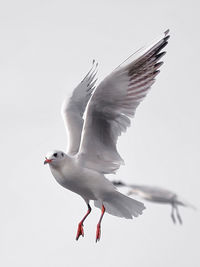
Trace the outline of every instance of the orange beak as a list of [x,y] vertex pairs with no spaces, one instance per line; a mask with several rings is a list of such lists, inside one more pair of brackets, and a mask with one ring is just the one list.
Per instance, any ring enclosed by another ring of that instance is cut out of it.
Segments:
[[45,164],[49,163],[53,160],[49,159],[46,158],[44,162],[44,164]]

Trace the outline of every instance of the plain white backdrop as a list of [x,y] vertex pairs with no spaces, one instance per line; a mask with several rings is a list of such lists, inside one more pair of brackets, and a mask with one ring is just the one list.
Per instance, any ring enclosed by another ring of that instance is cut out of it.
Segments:
[[64,126],[60,114],[60,108],[63,98],[71,93],[89,69],[94,57],[99,63],[99,81],[133,52],[158,36],[169,27],[171,35],[161,72],[150,93],[139,107],[130,129],[120,139],[118,145],[119,150],[126,163],[114,178],[123,179],[127,182],[161,186],[173,190],[196,206],[200,208],[199,185],[200,132],[199,119],[200,80],[199,69],[199,49],[200,45],[199,30],[199,1],[181,1],[177,0],[159,1],[130,1],[126,0],[110,1],[62,1],[58,0],[12,1],[0,2],[0,78],[1,154],[0,215],[0,264],[5,267],[54,267],[103,266],[116,267],[120,266],[161,267],[174,266],[179,267],[200,266],[199,252],[200,216],[199,212],[184,208],[180,209],[183,219],[183,226],[173,225],[170,216],[170,207],[146,203],[146,209],[143,216],[133,220],[120,219],[106,214],[102,226],[102,237],[100,243],[95,244],[95,233],[100,211],[95,208],[85,223],[85,237],[76,242],[75,237],[78,222],[86,211],[86,206],[80,197],[61,187],[56,183],[47,166],[43,165],[45,153],[53,149],[65,149],[67,144]]

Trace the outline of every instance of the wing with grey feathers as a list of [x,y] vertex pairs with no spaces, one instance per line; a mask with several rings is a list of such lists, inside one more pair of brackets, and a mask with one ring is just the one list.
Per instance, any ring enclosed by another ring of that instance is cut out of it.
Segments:
[[169,36],[167,30],[163,35],[149,46],[143,48],[134,54],[128,59],[129,63],[126,61],[122,64],[109,75],[98,85],[89,102],[87,109],[86,118],[84,124],[79,153],[79,160],[83,162],[84,165],[103,173],[113,173],[119,168],[123,161],[118,152],[116,146],[118,138],[130,125],[130,118],[134,117],[136,109],[139,104],[144,98],[155,80],[156,75],[159,73],[159,68],[162,64],[159,59],[166,53],[160,51],[167,45]]
[[64,121],[68,137],[68,146],[67,153],[71,155],[75,155],[78,152],[80,143],[81,136],[83,125],[84,119],[83,121],[83,116],[85,109],[93,91],[95,88],[97,69],[98,64],[93,60],[93,65],[92,67],[85,77],[80,83],[74,90],[71,97],[70,98],[65,100],[63,103],[61,111]]

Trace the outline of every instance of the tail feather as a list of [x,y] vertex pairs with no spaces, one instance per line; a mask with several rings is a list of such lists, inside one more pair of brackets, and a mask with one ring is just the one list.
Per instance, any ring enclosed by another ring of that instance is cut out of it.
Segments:
[[145,208],[144,204],[127,196],[124,195],[117,191],[107,194],[105,197],[101,202],[100,200],[94,201],[94,205],[99,208],[101,208],[102,204],[102,202],[105,207],[106,212],[107,212],[112,215],[120,217],[123,217],[127,219],[132,219],[132,218],[142,214],[142,212]]
[[194,210],[198,210],[197,209],[194,205],[187,201],[179,197],[177,197],[177,202],[178,204],[183,206],[188,207]]

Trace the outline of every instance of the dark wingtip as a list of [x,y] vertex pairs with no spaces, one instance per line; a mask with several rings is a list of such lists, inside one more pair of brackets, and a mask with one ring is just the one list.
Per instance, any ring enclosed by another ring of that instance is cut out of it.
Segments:
[[166,43],[167,41],[170,37],[169,33],[169,29],[164,32],[165,36],[164,38],[163,38]]
[[167,36],[170,30],[168,29],[163,33]]
[[162,52],[156,55],[156,59],[157,61],[161,59],[166,53],[166,51]]
[[119,181],[112,181],[113,185],[118,186],[125,186],[125,184],[123,182]]
[[95,67],[93,66],[97,67],[98,65],[98,64],[97,60],[93,59],[92,62],[92,67]]

